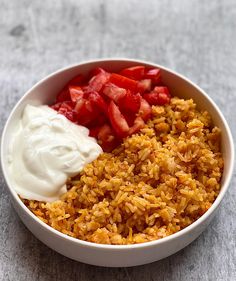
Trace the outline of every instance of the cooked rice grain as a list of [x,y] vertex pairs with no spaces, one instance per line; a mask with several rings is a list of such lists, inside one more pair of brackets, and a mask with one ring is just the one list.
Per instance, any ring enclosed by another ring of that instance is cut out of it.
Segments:
[[78,176],[68,181],[68,192],[62,196],[61,200],[51,203],[47,203],[23,200],[29,209],[44,222],[61,232],[76,238],[96,243],[109,244],[129,244],[145,242],[162,238],[181,230],[195,221],[208,210],[218,195],[220,188],[220,183],[223,167],[223,160],[220,151],[220,130],[213,126],[210,116],[206,111],[202,112],[197,111],[193,100],[185,100],[174,97],[169,105],[163,106],[152,106],[153,117],[139,133],[125,139],[123,143],[111,153],[104,153],[91,163],[87,165]]

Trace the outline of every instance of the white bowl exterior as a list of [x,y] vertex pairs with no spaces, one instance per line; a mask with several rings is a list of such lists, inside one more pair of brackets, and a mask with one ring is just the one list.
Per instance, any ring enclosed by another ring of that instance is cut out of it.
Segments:
[[[233,169],[234,155],[233,140],[227,124],[222,115],[215,105],[203,91],[195,85],[181,76],[158,65],[148,63],[141,61],[116,59],[114,60],[100,60],[84,63],[61,70],[42,80],[26,93],[13,110],[6,124],[2,137],[1,151],[2,159],[2,168],[12,199],[13,204],[17,212],[28,229],[40,240],[54,250],[70,258],[93,265],[118,267],[123,266],[132,266],[139,265],[155,261],[168,256],[178,251],[186,246],[190,243],[202,232],[212,219],[219,204],[227,190]],[[9,141],[14,130],[14,121],[21,116],[22,110],[27,103],[34,104],[48,104],[53,102],[56,95],[61,88],[72,78],[77,74],[82,73],[88,73],[93,67],[102,67],[115,72],[123,68],[138,64],[142,64],[161,68],[163,82],[170,88],[171,92],[180,97],[187,98],[193,98],[200,109],[207,109],[213,117],[215,125],[221,128],[222,132],[222,149],[225,165],[222,180],[222,185],[221,192],[211,208],[201,218],[185,229],[168,237],[155,241],[141,244],[124,246],[100,245],[83,241],[69,237],[53,229],[42,222],[28,210],[18,197],[11,184],[7,169],[7,154]]]

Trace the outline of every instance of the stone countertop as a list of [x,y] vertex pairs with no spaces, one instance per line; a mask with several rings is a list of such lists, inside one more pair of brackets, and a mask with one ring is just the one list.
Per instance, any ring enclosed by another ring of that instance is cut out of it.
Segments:
[[[164,65],[181,73],[200,85],[214,100],[225,115],[235,138],[236,129],[236,2],[232,0],[199,1],[195,0],[148,0],[144,1],[132,0],[80,0],[56,1],[0,0],[1,5],[0,14],[0,108],[0,131],[17,100],[36,82],[58,68],[86,59],[108,57],[128,57],[148,60]],[[147,265],[130,268],[104,268],[87,265],[73,261],[51,250],[35,238],[24,226],[11,206],[2,174],[0,176],[0,280],[82,280],[126,280],[130,281],[167,280],[236,280],[236,223],[235,192],[236,176],[235,171],[230,188],[217,215],[205,232],[189,246],[169,258]]]

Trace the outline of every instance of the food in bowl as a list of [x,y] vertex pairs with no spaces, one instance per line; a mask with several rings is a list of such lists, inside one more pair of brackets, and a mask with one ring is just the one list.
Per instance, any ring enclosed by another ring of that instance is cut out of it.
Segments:
[[129,244],[140,243],[160,239],[176,232],[191,224],[206,212],[215,200],[220,190],[220,182],[223,169],[223,161],[220,149],[220,131],[212,122],[209,113],[205,111],[198,111],[193,100],[184,100],[169,94],[168,88],[162,85],[159,69],[138,66],[122,70],[120,73],[111,74],[102,69],[96,69],[88,83],[81,75],[74,78],[59,94],[53,108],[72,122],[85,126],[90,130],[90,136],[95,137],[103,150],[95,160],[88,164],[74,177],[67,179],[67,191],[56,202],[44,202],[21,196],[23,201],[31,211],[43,221],[55,229],[63,233],[79,239],[102,244]]

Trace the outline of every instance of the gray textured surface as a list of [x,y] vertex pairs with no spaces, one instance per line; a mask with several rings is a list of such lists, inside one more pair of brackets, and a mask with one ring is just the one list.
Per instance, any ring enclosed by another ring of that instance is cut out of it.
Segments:
[[[145,59],[162,64],[180,72],[194,81],[209,93],[226,116],[235,137],[236,137],[236,13],[236,0],[215,0],[209,1],[185,0],[137,1],[139,0],[79,1],[74,0],[60,1],[0,0],[0,107],[0,122],[1,130],[10,111],[16,102],[35,82],[56,69],[78,61],[96,57],[118,56]],[[236,177],[235,172],[231,186],[216,217],[206,231],[192,244],[175,255],[153,264],[131,268],[110,269],[91,266],[72,261],[49,249],[40,242],[24,227],[11,206],[2,175],[0,179],[0,280],[116,280],[236,280],[236,226],[235,189]]]

